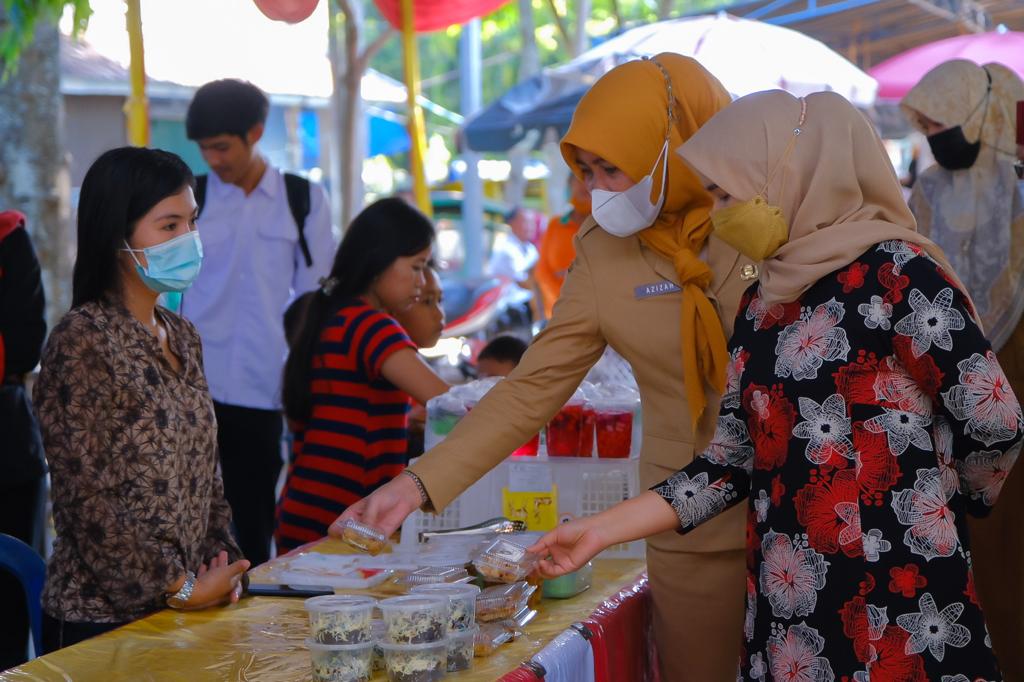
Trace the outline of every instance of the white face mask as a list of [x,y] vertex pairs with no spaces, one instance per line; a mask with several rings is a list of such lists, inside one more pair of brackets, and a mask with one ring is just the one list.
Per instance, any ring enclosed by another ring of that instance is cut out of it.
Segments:
[[[591,191],[592,205],[592,213],[595,220],[606,232],[618,237],[628,237],[649,227],[654,223],[664,204],[667,167],[668,141],[667,139],[650,173],[629,189],[619,192],[596,189]],[[653,174],[663,159],[660,193],[656,201],[651,204],[650,197],[653,186]]]

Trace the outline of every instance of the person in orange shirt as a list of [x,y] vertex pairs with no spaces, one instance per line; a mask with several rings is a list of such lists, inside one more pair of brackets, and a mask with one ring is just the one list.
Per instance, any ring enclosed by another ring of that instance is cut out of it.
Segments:
[[572,175],[570,182],[572,211],[560,217],[553,217],[550,221],[541,242],[538,262],[533,272],[543,299],[545,318],[551,318],[554,302],[558,299],[566,273],[575,256],[575,248],[573,240],[579,228],[591,213],[591,201],[589,192],[584,184]]

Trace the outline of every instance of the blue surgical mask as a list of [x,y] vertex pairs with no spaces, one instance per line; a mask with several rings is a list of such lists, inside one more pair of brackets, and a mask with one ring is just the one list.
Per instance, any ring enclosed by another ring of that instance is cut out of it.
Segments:
[[[180,292],[189,288],[200,272],[203,255],[202,244],[197,230],[192,230],[187,233],[171,239],[158,245],[141,249],[131,249],[125,240],[125,251],[129,252],[136,264],[136,270],[145,285],[156,293]],[[135,253],[142,252],[146,256],[147,267],[143,268]]]

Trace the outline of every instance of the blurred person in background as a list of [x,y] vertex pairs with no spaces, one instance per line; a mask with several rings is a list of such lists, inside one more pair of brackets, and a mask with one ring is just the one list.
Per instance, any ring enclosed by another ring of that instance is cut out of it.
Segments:
[[291,299],[316,288],[329,268],[336,244],[331,228],[329,205],[323,188],[299,176],[285,173],[271,165],[257,148],[264,133],[269,104],[265,94],[249,82],[227,79],[207,83],[195,93],[186,117],[187,136],[197,144],[212,173],[197,179],[197,195],[205,252],[204,268],[182,302],[181,313],[195,324],[202,338],[208,379],[217,414],[219,451],[227,499],[232,507],[239,544],[254,565],[269,560],[275,513],[275,491],[282,465],[281,374],[288,348],[280,319]]
[[284,370],[283,401],[294,439],[294,459],[280,500],[275,538],[280,551],[287,551],[325,536],[332,521],[353,503],[404,472],[407,459],[407,417],[410,397],[423,405],[431,398],[447,391],[448,387],[422,360],[413,341],[388,311],[407,310],[423,295],[435,233],[431,221],[401,198],[382,199],[364,209],[347,229],[330,272],[316,292],[308,298]]
[[53,330],[46,345],[33,395],[51,475],[53,515],[56,534],[43,594],[44,654],[100,634],[167,606],[190,609],[237,602],[248,566],[231,532],[231,511],[224,497],[216,449],[217,423],[203,369],[202,345],[195,327],[187,320],[157,305],[159,293],[186,291],[202,267],[203,253],[197,230],[192,172],[178,156],[161,150],[127,147],[104,152],[84,177],[78,209],[77,257],[74,268],[72,309]]
[[[441,337],[445,323],[445,314],[443,306],[443,292],[439,275],[433,267],[428,267],[425,273],[425,284],[421,294],[414,303],[404,310],[395,310],[392,315],[405,331],[415,346],[420,349],[434,348]],[[409,414],[407,460],[421,455],[424,450],[424,433],[426,416],[425,405],[414,401]]]
[[570,193],[571,210],[559,217],[553,217],[549,222],[540,245],[537,265],[534,270],[534,277],[538,285],[543,303],[545,319],[550,319],[555,302],[558,298],[568,270],[575,257],[575,236],[591,212],[591,203],[590,194],[584,182],[572,175],[570,175]]
[[[45,468],[41,437],[25,384],[28,376],[38,363],[46,331],[44,294],[40,274],[40,266],[27,231],[24,215],[16,211],[0,211],[0,453],[0,465],[3,475],[0,485],[0,532],[14,537],[35,548],[41,547]],[[0,569],[0,610],[4,615],[0,620],[0,671],[27,661],[29,618],[23,590],[19,582],[12,574]]]
[[519,364],[528,347],[527,343],[517,337],[510,335],[500,335],[491,339],[480,352],[477,358],[477,373],[480,378],[508,376]]
[[537,262],[538,256],[537,249],[530,240],[529,228],[523,207],[515,207],[504,217],[509,227],[509,232],[499,232],[496,236],[490,259],[486,267],[487,274],[526,286],[532,271]]
[[[965,60],[951,60],[932,69],[902,100],[901,107],[916,128],[926,135],[937,164],[919,173],[909,202],[922,234],[929,237],[943,249],[976,304],[985,331],[1016,394],[1024,395],[1024,215],[1021,186],[1013,167],[1016,155],[1016,102],[1024,98],[1024,83],[1014,72],[1000,64],[979,65]],[[1024,564],[1024,535],[1020,531],[1020,520],[1024,515],[1024,473],[1018,469],[1007,478],[998,506],[987,519],[971,521],[977,592],[985,608],[992,639],[1008,680],[1024,680],[1024,583],[1019,577]]]
[[439,275],[433,267],[428,267],[424,272],[425,283],[422,292],[415,302],[404,309],[392,311],[392,315],[400,324],[414,344],[420,349],[431,348],[437,344],[444,329],[446,320],[443,305],[443,291]]

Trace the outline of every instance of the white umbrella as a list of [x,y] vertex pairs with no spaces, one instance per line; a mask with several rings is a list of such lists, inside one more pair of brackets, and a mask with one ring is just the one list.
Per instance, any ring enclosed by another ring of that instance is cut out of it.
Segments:
[[740,96],[759,91],[780,88],[799,96],[822,90],[838,92],[856,105],[864,107],[873,105],[878,87],[876,80],[821,42],[797,31],[757,21],[734,17],[724,13],[659,22],[632,29],[597,46],[564,65],[551,69],[549,73],[554,77],[586,74],[593,80],[622,62],[663,52],[671,52],[693,57],[717,77],[733,95]]

